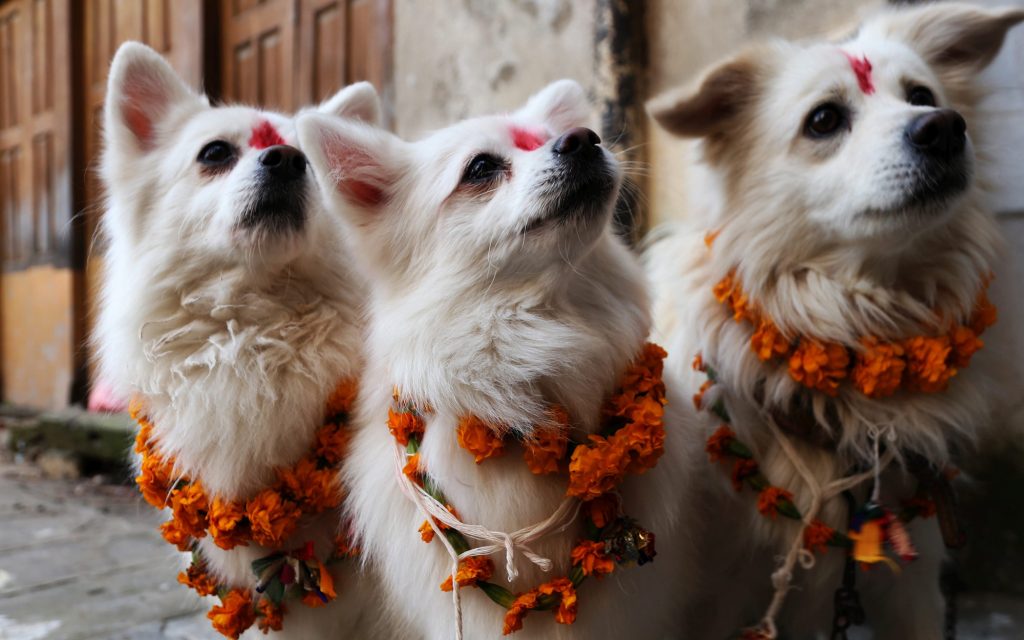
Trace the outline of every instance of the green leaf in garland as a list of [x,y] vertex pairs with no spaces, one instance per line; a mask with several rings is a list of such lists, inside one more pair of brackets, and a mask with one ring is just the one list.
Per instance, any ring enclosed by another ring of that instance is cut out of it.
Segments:
[[494,602],[506,609],[510,608],[516,597],[512,592],[502,586],[484,581],[477,581],[476,586],[481,590]]

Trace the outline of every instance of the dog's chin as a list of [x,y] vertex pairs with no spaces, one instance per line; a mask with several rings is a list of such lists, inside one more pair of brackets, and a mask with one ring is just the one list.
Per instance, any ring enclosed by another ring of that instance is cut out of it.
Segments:
[[275,206],[251,207],[242,212],[233,230],[232,237],[235,249],[246,258],[268,264],[275,264],[288,261],[301,253],[306,243],[306,215],[303,209],[294,207],[286,208]]
[[904,228],[910,226],[928,225],[942,221],[954,210],[955,206],[966,193],[970,185],[970,174],[966,171],[951,171],[942,176],[941,179],[920,179],[908,185],[892,200],[891,204],[870,207],[863,211],[862,217],[874,225],[891,226],[895,228]]
[[542,203],[538,208],[539,213],[531,219],[523,228],[523,234],[532,234],[559,228],[570,228],[576,231],[594,226],[603,226],[610,212],[616,191],[616,180],[614,176],[599,175],[587,180],[579,180],[570,185],[565,185],[560,189],[541,194]]

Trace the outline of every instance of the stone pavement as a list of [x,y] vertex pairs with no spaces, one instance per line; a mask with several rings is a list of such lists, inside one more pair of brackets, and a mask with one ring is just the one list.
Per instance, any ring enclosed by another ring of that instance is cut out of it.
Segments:
[[178,560],[156,531],[160,516],[139,500],[133,487],[88,481],[46,480],[36,467],[0,460],[0,640],[75,640],[98,639],[135,640],[206,640],[216,637],[201,612],[198,597],[176,583]]
[[[133,486],[114,484],[96,478],[85,480],[55,480],[44,477],[40,467],[13,462],[0,446],[0,640],[212,640],[219,637],[210,628],[198,598],[175,581],[180,562],[156,530],[160,516],[141,501]],[[961,615],[959,640],[1018,640],[1024,637],[1024,598],[1001,595],[963,594],[959,600]],[[851,635],[854,640],[869,640],[868,632]]]

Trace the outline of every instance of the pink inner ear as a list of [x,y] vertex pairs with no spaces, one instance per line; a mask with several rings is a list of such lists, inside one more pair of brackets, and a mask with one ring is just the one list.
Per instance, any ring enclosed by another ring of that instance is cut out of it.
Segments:
[[263,119],[257,126],[253,128],[251,136],[248,142],[249,146],[255,149],[264,149],[272,146],[287,144],[282,137],[269,121]]
[[152,140],[153,132],[152,122],[142,109],[135,105],[130,103],[125,103],[122,107],[122,114],[126,125],[139,141],[144,149],[148,149]]
[[544,133],[538,130],[531,130],[521,127],[512,127],[511,132],[514,146],[519,149],[529,152],[543,146],[546,141],[547,137]]
[[857,78],[859,87],[865,95],[872,95],[875,91],[871,74],[873,67],[869,60],[864,55],[859,59],[846,52],[843,52],[849,62],[850,66]]
[[362,149],[327,133],[323,148],[335,183],[342,195],[351,201],[372,209],[386,200],[383,188],[374,183],[374,174],[382,173],[383,169],[374,157]]

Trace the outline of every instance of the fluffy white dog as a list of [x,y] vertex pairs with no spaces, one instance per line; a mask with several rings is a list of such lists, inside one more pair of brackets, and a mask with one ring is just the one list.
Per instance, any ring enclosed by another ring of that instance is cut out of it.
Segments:
[[[357,254],[372,283],[367,372],[352,453],[343,467],[343,481],[351,490],[346,502],[366,560],[381,569],[389,592],[385,602],[395,619],[430,638],[450,638],[456,625],[451,596],[439,588],[453,567],[443,541],[492,550],[493,573],[480,588],[461,588],[462,623],[466,638],[499,637],[505,625],[528,638],[650,638],[671,636],[682,579],[679,504],[672,495],[683,480],[682,443],[674,416],[668,415],[663,457],[651,471],[626,478],[615,492],[621,511],[658,535],[658,557],[650,566],[615,568],[613,575],[578,583],[578,621],[566,626],[576,608],[576,591],[557,579],[583,571],[569,555],[586,533],[584,512],[591,508],[567,497],[565,475],[538,475],[524,464],[523,453],[545,436],[592,444],[588,434],[610,434],[601,407],[642,349],[649,330],[648,300],[640,267],[611,229],[611,212],[621,180],[618,165],[593,132],[583,128],[591,110],[578,83],[563,81],[550,85],[515,113],[467,120],[412,144],[358,123],[307,115],[299,120],[300,137],[328,197],[357,238]],[[462,522],[484,527],[483,537],[446,531],[443,539],[424,544],[434,533],[413,500],[424,499],[404,478],[401,465],[435,495],[443,495]],[[545,597],[555,612],[534,611],[525,619],[506,610],[511,598],[552,580],[561,590]],[[628,522],[616,519],[620,532],[591,559],[606,562],[625,539],[642,545],[650,537]],[[407,458],[392,436],[418,421],[418,458]],[[548,520],[541,535],[521,530]],[[624,554],[642,562],[648,559],[634,549]],[[555,406],[563,408],[568,418],[557,420]]]
[[[136,396],[153,426],[149,445],[165,460],[174,460],[174,475],[201,482],[209,500],[243,501],[277,481],[277,469],[291,466],[310,451],[323,420],[326,401],[340,381],[356,378],[361,372],[363,286],[348,266],[350,252],[338,227],[325,212],[304,156],[297,148],[293,117],[242,106],[215,107],[186,86],[159,55],[143,45],[128,42],[119,49],[111,69],[106,105],[102,172],[109,199],[101,227],[107,241],[101,309],[94,346],[102,375],[122,397]],[[324,637],[356,628],[375,611],[361,597],[369,599],[373,588],[351,589],[355,564],[331,565],[339,598],[317,610],[288,601],[283,633],[296,638]],[[251,587],[257,582],[249,563],[276,551],[252,543],[224,551],[205,536],[197,544],[211,577],[227,587]],[[279,548],[287,551],[312,541],[317,559],[330,556],[338,526],[336,511],[306,518]],[[317,111],[377,122],[380,107],[372,86],[362,83],[343,89]],[[197,517],[212,517],[204,508]]]
[[[868,470],[853,492],[859,506],[869,498],[871,471],[896,458],[878,484],[880,506],[898,512],[901,502],[930,487],[947,538],[955,537],[941,474],[957,444],[968,441],[988,416],[986,367],[969,366],[980,335],[993,318],[984,296],[998,242],[995,223],[980,201],[970,129],[976,76],[998,53],[1007,30],[1024,18],[1024,12],[939,3],[920,8],[887,11],[866,22],[852,38],[838,43],[773,43],[751,48],[712,68],[696,86],[658,98],[649,106],[656,120],[675,135],[698,138],[709,191],[719,206],[696,225],[665,230],[649,249],[650,272],[656,287],[656,333],[670,352],[670,369],[684,376],[702,408],[715,411],[700,439],[727,418],[737,441],[751,447],[764,481],[791,493],[804,518],[811,521],[813,488]],[[684,638],[720,638],[760,622],[770,638],[774,621],[785,637],[804,638],[833,629],[833,615],[859,617],[849,590],[836,610],[832,596],[843,581],[844,550],[824,552],[810,570],[796,521],[761,516],[751,482],[756,472],[726,445],[732,437],[723,429],[709,445],[710,454],[734,465],[738,493],[716,463],[693,459],[703,480],[682,490],[687,508],[705,514],[694,527],[701,568],[688,577],[694,589],[687,608]],[[855,578],[864,611],[878,638],[931,639],[942,637],[943,605],[937,573],[945,552],[936,521],[918,518],[908,528],[921,556],[898,574],[880,566]],[[901,551],[898,525],[878,511],[851,525],[846,501],[838,495],[825,500],[808,535],[852,531],[858,560],[880,560],[864,533],[883,531]],[[769,514],[773,495],[761,494]],[[787,584],[796,587],[781,606]]]

